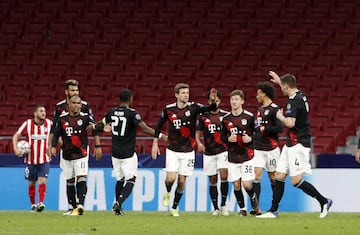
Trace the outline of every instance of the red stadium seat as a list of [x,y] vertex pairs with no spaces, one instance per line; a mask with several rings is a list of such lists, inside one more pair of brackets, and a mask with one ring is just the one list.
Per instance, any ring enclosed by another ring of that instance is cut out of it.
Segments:
[[110,73],[115,74],[119,72],[124,70],[124,64],[120,62],[114,61],[110,61],[112,62],[105,62],[101,63],[100,69],[99,71],[107,73]]
[[51,62],[49,65],[48,70],[49,72],[62,73],[69,71],[72,66],[71,62],[63,61],[59,61],[55,62]]
[[43,62],[32,61],[30,62],[24,63],[23,66],[23,71],[37,73],[42,72],[45,68],[45,64],[44,66]]
[[181,72],[177,72],[169,73],[168,76],[168,80],[175,83],[185,82],[190,81],[193,75],[193,74],[190,68],[190,71],[188,71],[182,67],[181,70]]
[[185,51],[187,51],[195,47],[195,42],[191,39],[178,39],[180,40],[176,40],[172,41],[171,46],[170,46],[172,50],[184,52]]
[[169,47],[169,43],[166,41],[159,40],[155,39],[150,39],[148,40],[147,40],[145,44],[145,48],[152,50],[155,50],[160,51],[165,50]]
[[61,50],[65,48],[65,46],[64,42],[60,41],[56,41],[52,42],[53,41],[44,41],[40,47],[41,48],[45,50],[49,50],[54,51]]
[[55,60],[55,53],[49,51],[45,51],[39,50],[41,51],[36,51],[34,52],[32,57],[34,61],[44,62],[48,62],[53,60],[54,58]]
[[193,21],[195,22],[203,17],[205,13],[204,12],[204,8],[197,8],[189,7],[191,8],[182,11],[182,18],[187,21]]
[[30,59],[30,53],[26,51],[19,49],[15,50],[9,50],[7,54],[7,60],[11,61],[24,62]]
[[194,73],[198,71],[202,65],[203,64],[199,61],[192,61],[186,60],[178,63],[177,67],[177,71],[179,72],[188,73],[186,74]]
[[194,19],[190,19],[188,18],[183,19],[179,18],[181,19],[174,20],[174,27],[179,30],[191,30],[195,28],[196,26],[196,22]]

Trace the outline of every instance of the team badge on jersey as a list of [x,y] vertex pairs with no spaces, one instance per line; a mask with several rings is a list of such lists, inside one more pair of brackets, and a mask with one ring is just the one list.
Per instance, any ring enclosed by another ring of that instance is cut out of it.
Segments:
[[83,120],[81,119],[80,118],[77,122],[78,125],[81,126],[83,125]]
[[289,110],[291,109],[291,105],[292,104],[288,103],[286,109]]
[[188,117],[190,117],[191,113],[189,110],[185,112],[185,116]]
[[247,125],[247,120],[246,119],[242,119],[241,121],[242,125]]
[[269,110],[265,110],[264,115],[267,116],[268,115],[270,111]]
[[135,117],[135,119],[140,120],[141,120],[141,118],[140,114],[136,114]]

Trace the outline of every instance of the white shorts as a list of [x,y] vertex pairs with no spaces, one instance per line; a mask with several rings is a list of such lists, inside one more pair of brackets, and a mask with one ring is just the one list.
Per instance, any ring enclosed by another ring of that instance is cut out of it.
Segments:
[[254,164],[254,160],[252,159],[241,163],[233,163],[229,162],[228,165],[228,179],[231,183],[232,182],[239,180],[240,178],[244,181],[251,181],[255,179]]
[[278,147],[270,151],[256,150],[254,150],[254,167],[257,167],[265,169],[268,172],[275,172],[280,156],[280,148]]
[[195,151],[187,152],[186,153],[182,152],[176,152],[171,150],[167,148],[166,151],[166,171],[169,172],[177,172],[179,175],[188,176],[192,175],[194,173],[195,155]]
[[78,176],[87,176],[88,172],[88,156],[86,157],[74,160],[68,160],[62,159],[60,163],[61,163],[60,166],[63,172],[62,172],[66,180],[74,178]]
[[216,175],[218,170],[224,168],[228,169],[228,160],[227,162],[228,152],[226,151],[215,155],[208,155],[204,154],[203,157],[203,166],[204,174],[209,176]]
[[305,147],[301,144],[296,144],[295,146],[289,147],[285,145],[284,146],[281,153],[278,165],[276,171],[282,173],[286,174],[290,174],[290,176],[305,175],[309,175],[312,173],[310,161],[310,148]]
[[138,158],[136,153],[134,153],[132,157],[123,159],[112,157],[112,161],[113,169],[115,173],[116,180],[118,181],[122,179],[123,178],[126,180],[128,180],[132,178],[137,176],[138,162]]

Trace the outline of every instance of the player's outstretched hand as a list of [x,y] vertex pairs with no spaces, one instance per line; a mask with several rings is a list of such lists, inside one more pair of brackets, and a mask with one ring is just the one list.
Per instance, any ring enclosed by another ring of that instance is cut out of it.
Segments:
[[273,71],[269,71],[270,81],[276,84],[280,85],[281,82],[280,79],[279,75],[275,72]]
[[210,93],[210,100],[213,102],[215,102],[217,95],[217,90],[215,88],[211,88]]

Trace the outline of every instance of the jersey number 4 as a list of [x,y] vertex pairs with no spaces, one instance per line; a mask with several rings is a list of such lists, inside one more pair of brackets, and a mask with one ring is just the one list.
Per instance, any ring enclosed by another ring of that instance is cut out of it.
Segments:
[[[118,136],[123,136],[125,135],[125,131],[127,122],[127,119],[125,117],[111,116],[112,122],[112,134]],[[119,132],[120,129],[120,134]]]

